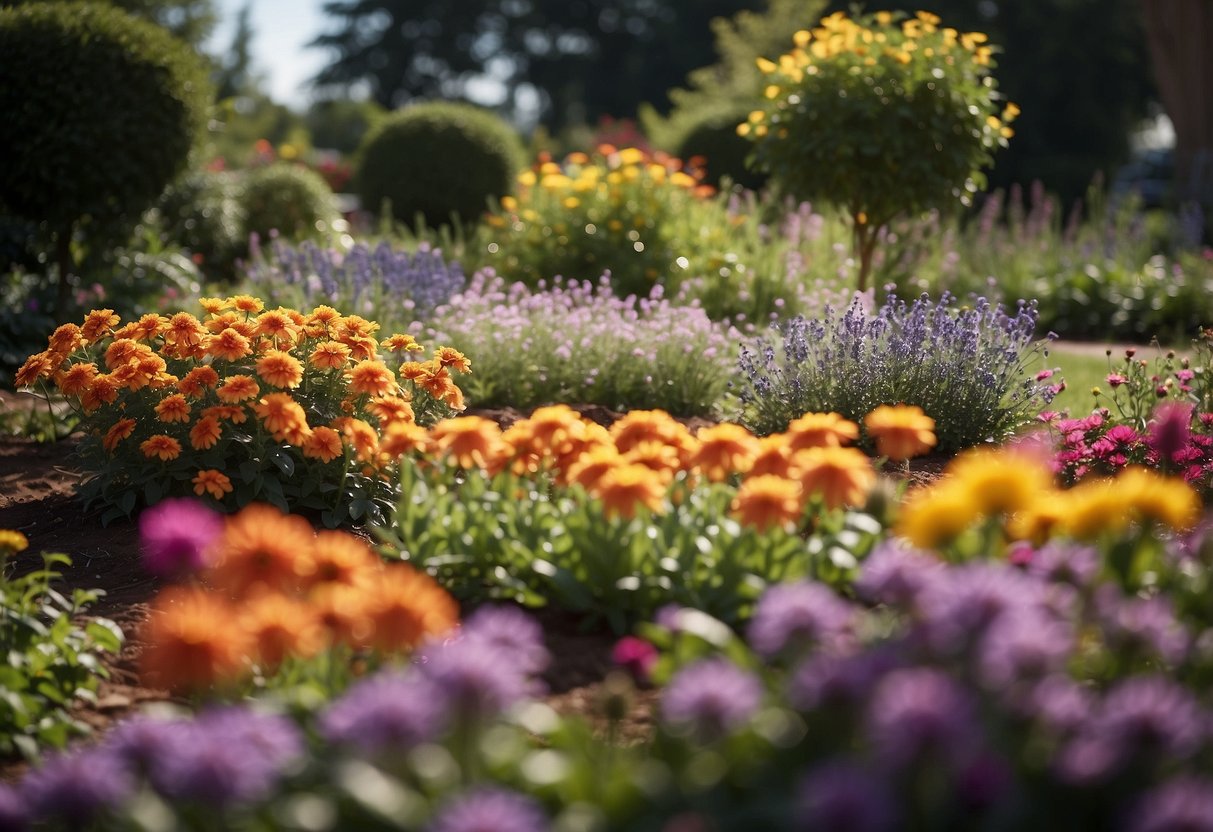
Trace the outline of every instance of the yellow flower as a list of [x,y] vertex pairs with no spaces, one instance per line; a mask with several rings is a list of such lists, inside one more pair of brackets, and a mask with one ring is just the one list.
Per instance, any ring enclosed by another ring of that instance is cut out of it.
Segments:
[[423,351],[424,349],[415,339],[412,335],[404,334],[395,334],[382,341],[380,345],[385,349],[394,352],[406,351],[411,352]]
[[917,491],[903,503],[898,519],[897,533],[920,549],[937,549],[951,542],[983,516],[979,508],[964,490],[951,481],[945,481],[934,486]]
[[207,469],[199,471],[192,481],[194,488],[194,493],[199,496],[207,493],[217,500],[222,500],[225,494],[231,493],[233,489],[230,479],[220,471],[213,469]]
[[936,445],[937,441],[934,431],[935,420],[927,416],[920,407],[903,405],[892,406],[881,405],[866,416],[864,422],[867,433],[876,441],[877,453],[894,461],[902,461],[924,453]]
[[1177,531],[1185,531],[1191,528],[1200,517],[1201,507],[1200,498],[1192,488],[1181,480],[1163,476],[1139,467],[1132,467],[1120,472],[1115,481],[1115,487],[1125,500],[1127,507],[1136,519],[1158,523]]
[[25,550],[28,546],[28,540],[25,535],[18,531],[6,529],[0,529],[0,554],[14,554]]
[[1052,475],[1043,464],[1023,454],[1012,451],[978,449],[961,454],[949,465],[947,472],[970,496],[979,512],[984,515],[1009,515],[1032,505],[1040,495],[1053,489]]

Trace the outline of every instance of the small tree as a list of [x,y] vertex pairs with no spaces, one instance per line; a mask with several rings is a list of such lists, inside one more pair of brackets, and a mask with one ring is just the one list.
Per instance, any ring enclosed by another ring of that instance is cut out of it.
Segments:
[[758,64],[766,79],[761,103],[737,129],[756,142],[752,162],[795,198],[829,202],[842,208],[852,224],[854,254],[859,263],[858,289],[865,290],[879,231],[898,215],[970,204],[972,195],[985,186],[983,170],[992,164],[994,149],[1007,143],[1018,107],[1003,105],[991,72],[994,49],[983,35],[941,27],[939,17],[922,11],[912,18],[900,13],[881,12],[851,19],[839,12],[824,18],[816,29],[796,32],[793,49],[776,60],[759,59]]
[[68,275],[74,270],[71,242],[75,232],[86,219],[92,227],[111,226],[148,208],[183,167],[203,127],[211,92],[203,63],[182,43],[157,26],[132,17],[110,6],[85,3],[38,3],[0,10],[0,50],[5,76],[0,88],[0,147],[5,149],[0,171],[0,203],[6,211],[30,221],[45,223],[55,240],[60,307],[67,301]]

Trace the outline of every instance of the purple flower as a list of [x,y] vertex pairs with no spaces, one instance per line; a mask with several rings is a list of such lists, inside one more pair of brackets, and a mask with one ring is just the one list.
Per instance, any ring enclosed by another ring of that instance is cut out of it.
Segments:
[[150,573],[164,577],[192,574],[209,565],[211,558],[210,546],[223,531],[222,517],[201,503],[191,499],[168,499],[144,511],[140,518],[140,531],[144,566]]
[[160,770],[164,761],[180,754],[187,754],[191,749],[192,735],[189,721],[184,720],[155,718],[147,716],[137,716],[120,724],[106,737],[105,746],[119,757],[134,771],[150,774]]
[[544,643],[543,630],[535,619],[516,607],[500,605],[480,607],[462,624],[462,638],[480,640],[505,650],[518,662],[525,673],[539,673],[546,669],[550,661],[550,655]]
[[944,569],[941,561],[918,550],[910,549],[893,542],[881,542],[864,562],[855,584],[856,592],[865,600],[897,607],[907,607],[913,604],[918,594]]
[[1039,582],[1025,575],[1018,569],[1009,566],[977,563],[949,569],[926,587],[918,596],[918,610],[922,619],[922,629],[931,647],[945,655],[955,654],[980,639],[986,630],[1004,615],[1046,607],[1046,597]]
[[614,664],[626,670],[636,682],[647,682],[650,678],[651,672],[659,657],[656,648],[646,640],[631,636],[627,636],[617,641],[612,650],[612,660]]
[[673,726],[689,729],[699,740],[710,741],[729,735],[747,723],[762,704],[763,688],[757,677],[726,660],[717,658],[700,661],[686,667],[677,673],[662,693],[662,713],[666,722]]
[[846,761],[827,763],[809,772],[800,783],[793,813],[797,828],[835,832],[879,832],[898,828],[898,808],[889,785],[870,771]]
[[1126,827],[1127,832],[1213,832],[1213,784],[1206,780],[1183,775],[1144,794],[1131,816]]
[[55,818],[63,820],[69,827],[82,827],[106,810],[116,808],[133,794],[134,782],[130,772],[116,756],[103,750],[86,750],[66,753],[50,758],[39,768],[32,771],[22,782],[21,792],[33,817],[39,820]]
[[11,830],[11,832],[23,832],[29,824],[29,813],[21,796],[16,789],[0,782],[0,830]]
[[1166,665],[1175,666],[1186,656],[1190,643],[1190,636],[1183,624],[1178,620],[1168,599],[1161,596],[1149,598],[1125,597],[1114,587],[1109,586],[1096,595],[1096,605],[1109,647],[1130,658],[1136,654],[1160,658]]
[[807,582],[776,585],[766,591],[758,603],[748,629],[748,640],[753,649],[761,655],[771,658],[785,651],[798,652],[814,649],[832,650],[841,646],[849,633],[856,609],[823,584]]
[[1056,735],[1067,736],[1072,734],[1085,724],[1094,707],[1095,700],[1091,692],[1067,676],[1055,675],[1043,679],[1034,686],[1031,692],[1023,701],[1022,710]]
[[385,751],[405,750],[435,738],[442,731],[445,715],[438,687],[419,673],[399,673],[383,672],[355,684],[339,699],[332,703],[320,719],[320,729],[323,735],[332,742],[353,746],[362,753],[372,755]]
[[1073,650],[1074,635],[1072,629],[1063,623],[1045,614],[1024,612],[1000,617],[989,629],[981,642],[977,662],[978,674],[984,684],[994,691],[1006,691],[1012,695],[1017,695],[1010,690],[1021,684],[1042,678],[1062,668]]
[[1071,584],[1077,587],[1085,587],[1095,578],[1100,566],[1100,556],[1093,548],[1070,543],[1058,542],[1051,542],[1035,551],[1028,568],[1030,574],[1044,581]]
[[819,654],[811,656],[792,672],[788,685],[788,699],[793,706],[802,711],[853,707],[859,705],[882,676],[899,665],[901,661],[895,648],[869,650],[856,655],[846,656]]
[[450,704],[455,718],[483,719],[492,717],[536,693],[536,684],[509,651],[484,640],[460,637],[426,651],[419,669],[424,677],[437,688],[440,699]]
[[497,788],[480,788],[456,796],[441,807],[426,828],[426,832],[542,832],[551,827],[541,806],[531,798],[518,793]]
[[892,671],[878,683],[868,707],[867,733],[878,758],[899,770],[932,759],[957,766],[971,755],[979,740],[979,727],[975,720],[973,704],[965,691],[947,674],[933,669],[913,668]]

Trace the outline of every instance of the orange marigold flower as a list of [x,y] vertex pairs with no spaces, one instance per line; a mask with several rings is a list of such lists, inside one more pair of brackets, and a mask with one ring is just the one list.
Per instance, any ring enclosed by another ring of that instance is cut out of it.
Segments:
[[59,390],[65,395],[72,396],[79,396],[87,390],[100,371],[93,363],[82,362],[70,366],[67,370],[58,372],[54,377]]
[[744,473],[748,471],[759,451],[759,441],[741,425],[725,423],[701,429],[696,436],[698,444],[690,456],[690,465],[695,468],[710,481],[719,482],[726,480],[732,473]]
[[494,421],[478,416],[466,416],[439,421],[430,429],[430,439],[435,453],[452,460],[461,468],[494,468],[509,452],[509,447],[505,444],[500,427]]
[[216,500],[222,500],[225,495],[233,491],[233,487],[229,477],[215,469],[204,469],[199,471],[192,480],[195,495],[201,496],[205,493],[209,494]]
[[350,388],[354,393],[375,396],[385,396],[395,388],[395,378],[389,368],[381,362],[373,360],[364,360],[357,364],[347,372]]
[[424,349],[416,340],[412,335],[404,334],[395,334],[381,342],[381,346],[386,349],[393,352],[398,352],[402,351],[411,352],[423,351]]
[[306,415],[302,407],[287,393],[272,393],[262,398],[253,408],[276,441],[299,445],[303,443],[310,432],[306,420]]
[[338,340],[346,338],[363,338],[371,335],[380,328],[378,323],[367,320],[357,315],[350,315],[339,319],[335,325]]
[[619,451],[625,453],[644,441],[657,441],[680,448],[691,438],[686,429],[665,411],[657,410],[633,410],[617,421],[610,427],[610,433]]
[[422,362],[411,361],[402,363],[398,371],[399,377],[403,380],[418,382],[429,377],[437,371],[437,367],[429,362]]
[[843,418],[839,413],[807,413],[798,419],[792,421],[787,428],[786,435],[789,447],[792,452],[814,447],[838,447],[858,439],[859,435],[858,425]]
[[786,436],[782,434],[774,434],[763,437],[758,440],[758,450],[747,473],[751,476],[771,474],[786,478],[789,474],[791,455]]
[[164,335],[166,343],[185,346],[199,345],[206,334],[205,329],[194,315],[184,312],[180,312],[170,316],[164,331]]
[[799,518],[802,510],[801,486],[798,482],[771,474],[747,477],[741,485],[731,505],[731,511],[745,524],[763,530],[776,526],[786,526]]
[[333,641],[358,648],[366,646],[372,634],[372,624],[368,615],[368,593],[366,588],[334,583],[326,583],[315,586],[308,595],[309,605]]
[[200,413],[200,419],[212,418],[221,421],[229,421],[235,424],[242,424],[247,421],[248,416],[244,408],[232,405],[218,405],[207,408]]
[[209,365],[197,366],[188,372],[185,377],[180,380],[177,385],[178,390],[185,395],[194,398],[201,397],[206,390],[218,384],[219,378],[218,373]]
[[926,452],[937,444],[934,419],[926,415],[920,407],[903,405],[892,406],[881,405],[868,414],[863,421],[868,434],[875,440],[877,453],[894,461],[903,461]]
[[117,338],[107,347],[104,359],[107,368],[113,370],[128,363],[133,359],[137,361],[139,356],[144,354],[148,347],[128,338]]
[[216,335],[209,336],[204,343],[208,352],[217,358],[229,361],[236,361],[248,355],[252,352],[251,344],[248,338],[229,326]]
[[123,328],[115,333],[115,337],[122,337],[137,341],[149,341],[162,333],[168,324],[168,319],[154,313],[144,314],[138,321],[126,324]]
[[249,646],[246,634],[241,628],[229,626],[236,612],[220,598],[200,588],[174,587],[161,592],[155,601],[140,638],[143,648],[140,658],[143,674],[149,682],[178,692],[197,691],[238,678],[244,671],[244,659]]
[[236,626],[245,632],[250,640],[253,658],[265,671],[272,672],[288,657],[308,658],[320,652],[326,645],[326,634],[314,610],[306,603],[277,592],[260,593],[240,606]]
[[120,442],[130,436],[133,432],[136,426],[136,420],[129,418],[122,418],[117,422],[108,430],[103,439],[103,446],[106,451],[112,453]]
[[329,306],[323,305],[319,305],[306,317],[309,323],[313,322],[328,326],[340,320],[342,316],[337,310]]
[[259,313],[263,310],[264,305],[261,300],[249,295],[237,295],[227,299],[226,304],[241,312],[254,314]]
[[366,542],[346,532],[338,531],[321,531],[316,535],[311,552],[313,569],[306,582],[309,587],[326,583],[333,583],[354,586],[365,586],[377,581],[383,572],[383,563],[371,550]]
[[223,403],[234,404],[256,397],[260,393],[260,388],[257,382],[253,377],[246,375],[235,375],[228,378],[216,391],[217,396]]
[[314,349],[309,358],[309,362],[314,366],[320,369],[337,369],[344,368],[350,359],[351,351],[349,347],[337,341],[328,341],[320,344]]
[[380,451],[394,459],[408,453],[424,449],[428,441],[428,435],[425,429],[412,422],[397,422],[389,423],[380,440],[379,447]]
[[303,368],[301,363],[293,356],[281,350],[271,349],[264,354],[256,363],[256,371],[259,376],[268,383],[281,388],[294,388],[299,386],[303,377]]
[[461,373],[471,373],[471,362],[462,352],[450,347],[439,347],[434,356],[434,360],[444,367],[452,368]]
[[410,650],[426,639],[444,636],[458,624],[458,606],[454,599],[429,576],[405,564],[396,564],[385,569],[368,591],[367,611],[372,627],[371,644],[385,654]]
[[155,408],[155,412],[159,420],[166,423],[185,422],[189,420],[191,408],[184,395],[177,393],[164,398]]
[[660,441],[649,440],[638,443],[622,455],[624,463],[642,465],[662,477],[666,485],[670,482],[681,467],[678,449]]
[[66,323],[58,327],[50,337],[48,341],[48,352],[57,354],[65,358],[85,343],[80,327],[71,323]]
[[832,447],[812,447],[794,454],[792,462],[792,474],[799,480],[805,496],[820,495],[824,504],[830,508],[861,505],[877,479],[868,457],[856,448]]
[[48,351],[44,351],[30,356],[19,369],[14,378],[15,387],[22,388],[33,386],[39,379],[52,377],[62,362],[61,357]]
[[247,320],[242,316],[232,310],[211,316],[204,324],[208,332],[215,333],[219,333],[228,328],[233,327],[238,323]]
[[343,447],[340,435],[332,428],[321,426],[313,429],[311,433],[304,441],[302,445],[302,450],[305,457],[316,459],[326,463],[343,456]]
[[377,417],[384,426],[394,422],[415,422],[415,415],[410,403],[401,397],[391,396],[372,400],[366,407],[367,412]]
[[356,361],[372,360],[376,358],[376,351],[377,343],[374,338],[367,336],[343,336],[338,340],[350,348],[352,359]]
[[111,404],[116,401],[121,386],[118,381],[108,374],[99,374],[92,381],[87,390],[81,397],[82,408],[90,412],[103,404]]
[[140,444],[141,451],[147,458],[158,458],[162,461],[170,461],[177,458],[181,451],[181,446],[178,440],[163,434],[158,434],[152,436]]
[[582,454],[568,469],[567,479],[571,483],[575,483],[592,492],[607,472],[624,464],[622,457],[613,445],[602,445],[593,448]]
[[620,464],[606,471],[596,485],[593,492],[603,503],[607,516],[620,516],[627,519],[634,517],[638,507],[643,506],[654,513],[661,509],[666,486],[660,475],[645,466],[636,464]]
[[518,451],[528,451],[541,455],[565,453],[576,436],[582,433],[583,421],[577,412],[564,403],[537,408],[527,419],[517,421],[511,428],[517,428],[513,440],[506,440]]
[[256,319],[255,335],[268,338],[276,344],[280,341],[287,343],[293,343],[298,336],[299,328],[285,310],[266,311]]
[[228,301],[224,299],[209,297],[199,298],[199,304],[206,313],[210,315],[218,315],[224,311],[229,305]]
[[198,420],[191,429],[189,438],[192,447],[196,450],[206,450],[216,445],[221,437],[222,431],[219,420],[212,416],[204,416]]
[[120,322],[119,316],[111,309],[98,309],[88,312],[81,328],[81,334],[87,343],[93,343],[112,331]]
[[274,507],[263,504],[251,504],[226,521],[224,531],[216,545],[216,563],[212,570],[212,578],[215,584],[239,599],[258,589],[285,592],[296,592],[315,570],[312,558],[313,532],[306,520],[296,516],[284,514]]
[[356,456],[360,461],[367,462],[373,461],[378,453],[378,436],[374,428],[368,423],[363,420],[349,417],[343,417],[333,422],[334,428],[338,430],[355,451]]

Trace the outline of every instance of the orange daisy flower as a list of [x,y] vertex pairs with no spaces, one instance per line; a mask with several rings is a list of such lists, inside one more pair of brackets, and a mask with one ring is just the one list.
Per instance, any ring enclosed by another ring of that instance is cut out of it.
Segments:
[[147,458],[158,458],[162,461],[170,461],[177,458],[181,451],[181,446],[178,440],[163,434],[157,434],[140,443],[140,449]]
[[48,340],[48,351],[66,357],[85,343],[80,327],[71,323],[60,325],[53,333]]
[[196,450],[206,450],[216,445],[221,437],[222,431],[220,423],[217,418],[204,416],[195,423],[190,432],[190,444]]
[[372,627],[372,645],[381,652],[394,653],[410,650],[427,638],[440,637],[450,632],[458,624],[458,606],[454,599],[429,576],[404,564],[398,564],[385,569],[368,591],[367,611]]
[[865,416],[864,424],[868,434],[875,440],[877,453],[894,461],[903,461],[926,452],[938,443],[934,432],[935,420],[927,416],[920,407],[903,405],[892,406],[882,405]]
[[383,563],[364,541],[346,532],[336,531],[321,531],[316,535],[311,552],[313,569],[307,580],[308,587],[326,583],[334,583],[352,586],[365,586],[377,581],[383,570]]
[[177,385],[178,390],[185,395],[192,398],[201,397],[207,389],[214,387],[219,381],[218,373],[209,365],[197,366],[188,372],[185,377],[180,380]]
[[395,334],[381,342],[380,346],[392,352],[414,352],[423,351],[424,349],[415,339],[412,335],[404,334]]
[[876,475],[867,456],[856,448],[830,447],[814,447],[795,453],[792,462],[792,474],[799,480],[805,496],[820,495],[824,504],[830,508],[862,505],[876,480]]
[[206,333],[205,329],[194,315],[184,312],[179,312],[170,317],[164,331],[165,343],[183,346],[191,346],[200,344]]
[[799,518],[802,509],[801,500],[801,488],[800,483],[772,474],[748,477],[741,485],[731,505],[731,510],[743,523],[763,531],[775,526],[786,526]]
[[313,533],[309,524],[300,517],[284,514],[274,507],[263,504],[251,504],[226,521],[224,531],[216,545],[217,561],[212,570],[213,582],[239,599],[258,589],[282,592],[295,592],[310,576],[315,568],[312,559]]
[[378,436],[374,428],[368,423],[363,420],[349,417],[343,417],[334,421],[333,425],[342,435],[354,450],[357,458],[362,462],[372,462],[378,453]]
[[415,415],[410,403],[402,397],[390,396],[372,400],[366,407],[367,412],[378,418],[383,426],[396,422],[403,422],[410,423],[415,421]]
[[281,350],[270,349],[256,363],[256,372],[265,381],[274,386],[282,388],[297,388],[303,379],[303,365],[293,356]]
[[628,451],[622,454],[623,462],[630,464],[638,464],[648,468],[655,473],[661,476],[667,485],[681,468],[678,449],[660,441],[648,440],[637,444]]
[[589,491],[593,491],[607,472],[623,464],[623,459],[613,445],[603,445],[591,449],[584,453],[568,467],[567,478],[568,482],[577,484]]
[[435,453],[452,460],[461,468],[474,468],[491,469],[503,458],[509,454],[509,447],[505,444],[500,427],[494,421],[478,416],[466,416],[437,422],[430,430],[430,439]]
[[260,313],[265,306],[261,300],[249,295],[237,295],[227,299],[226,304],[233,307],[237,310],[249,314],[253,314]]
[[276,345],[279,341],[289,344],[295,341],[300,330],[291,317],[284,310],[266,311],[256,319],[255,335],[269,338]]
[[164,398],[154,409],[159,420],[166,423],[185,422],[189,420],[191,408],[184,395],[177,393]]
[[230,326],[215,335],[210,336],[205,340],[204,345],[209,353],[219,359],[230,361],[236,361],[250,354],[252,349],[249,339]]
[[215,469],[200,470],[192,480],[194,487],[194,493],[199,496],[207,493],[217,500],[222,500],[225,495],[233,491],[233,487],[229,478],[223,473]]
[[[142,316],[138,321],[127,324],[121,331],[124,337],[137,341],[149,341],[162,333],[168,325],[168,319],[153,312]],[[119,333],[115,333],[115,337],[119,337]]]
[[87,343],[93,343],[112,331],[120,322],[119,316],[111,309],[97,309],[89,312],[86,316],[80,333]]
[[373,360],[365,360],[360,362],[347,372],[350,388],[354,393],[375,396],[385,396],[392,391],[395,386],[395,378],[389,368],[381,362]]
[[634,517],[640,505],[655,513],[661,509],[666,487],[661,476],[645,466],[636,464],[619,464],[606,471],[596,485],[592,493],[603,501],[606,516],[620,516],[626,519]]
[[47,351],[30,356],[24,363],[14,376],[14,384],[17,389],[33,386],[39,379],[52,377],[62,362],[62,357]]
[[837,413],[808,413],[790,423],[786,432],[787,442],[792,452],[814,447],[838,447],[857,440],[859,436],[858,425],[845,419]]
[[428,362],[407,361],[401,364],[398,373],[401,379],[419,383],[424,379],[429,378],[438,368]]
[[227,300],[218,298],[205,297],[199,299],[199,304],[206,313],[210,315],[218,315],[224,311],[229,305]]
[[633,410],[610,426],[610,433],[619,451],[624,454],[644,441],[658,441],[678,449],[681,458],[683,454],[693,449],[694,441],[685,427],[664,411],[656,410]]
[[288,657],[308,658],[315,655],[325,648],[327,639],[321,623],[314,610],[306,603],[276,592],[259,594],[241,606],[236,626],[248,635],[254,659],[266,672],[273,672]]
[[305,440],[310,431],[307,424],[305,410],[287,393],[272,393],[262,398],[253,408],[265,426],[271,433],[276,441],[299,445]]
[[257,382],[252,376],[244,375],[235,375],[228,378],[225,383],[216,390],[216,394],[220,401],[230,404],[238,403],[255,397],[260,393],[260,388]]
[[758,439],[758,449],[748,472],[748,476],[758,476],[766,474],[771,474],[782,477],[787,477],[790,470],[791,452],[788,446],[787,437],[782,434],[772,434]]
[[700,429],[696,437],[698,443],[689,460],[690,465],[712,482],[722,482],[734,473],[744,473],[748,471],[759,451],[759,441],[741,425],[725,423]]
[[328,341],[318,345],[310,355],[309,362],[314,366],[320,369],[337,369],[344,368],[350,359],[351,351],[349,347],[339,342],[333,341]]
[[174,587],[161,592],[154,603],[146,624],[142,629],[140,641],[143,645],[140,660],[143,674],[150,683],[178,692],[198,691],[241,677],[245,669],[243,658],[248,651],[249,643],[244,630],[229,625],[235,614],[228,604],[201,588]]
[[343,456],[343,448],[340,435],[332,428],[321,426],[313,429],[302,445],[302,451],[305,457],[319,460],[326,463]]
[[368,614],[368,593],[366,588],[334,583],[325,583],[314,587],[308,595],[308,603],[332,641],[358,648],[365,647],[371,638],[373,626]]
[[450,347],[439,347],[435,354],[434,360],[443,367],[453,368],[460,373],[471,373],[471,362],[462,352]]
[[103,439],[103,448],[108,452],[112,453],[116,448],[119,443],[127,438],[133,433],[136,426],[136,420],[129,418],[122,418],[117,422],[108,430]]
[[116,401],[121,385],[109,374],[99,374],[92,381],[87,390],[81,397],[81,404],[84,409],[91,412],[102,404],[111,404]]
[[88,389],[92,382],[99,372],[98,368],[92,363],[83,362],[72,365],[65,371],[58,372],[54,377],[59,390],[65,395],[72,396],[79,396]]
[[[214,315],[203,324],[209,333],[219,333],[228,328],[235,328],[239,324],[245,322],[246,319],[241,315],[233,311],[228,311]],[[237,329],[238,332],[244,333]]]
[[380,439],[379,448],[381,452],[393,459],[412,452],[424,449],[428,441],[428,435],[425,429],[412,422],[393,422],[388,425]]
[[200,418],[204,419],[211,418],[221,421],[229,421],[233,424],[242,424],[247,421],[248,416],[244,408],[238,406],[228,405],[218,405],[207,408],[201,412]]

